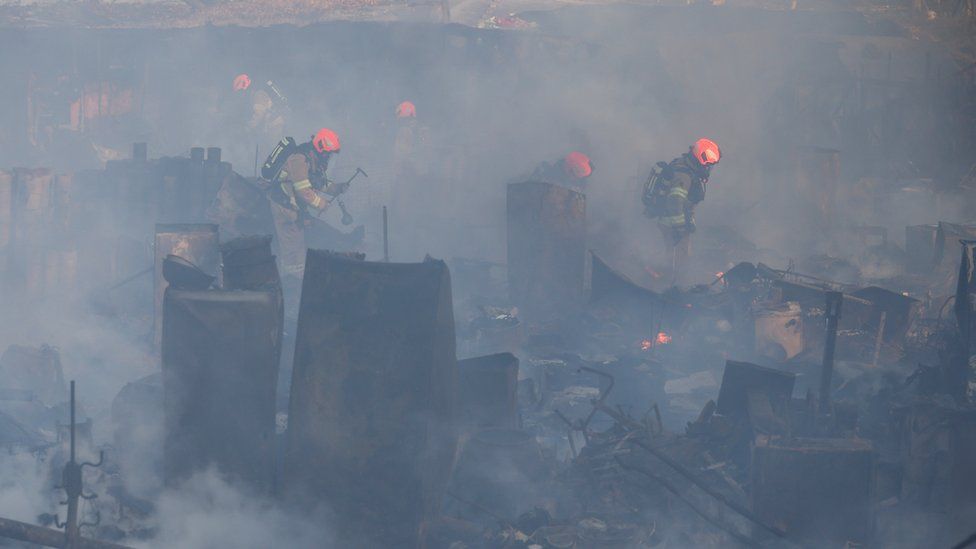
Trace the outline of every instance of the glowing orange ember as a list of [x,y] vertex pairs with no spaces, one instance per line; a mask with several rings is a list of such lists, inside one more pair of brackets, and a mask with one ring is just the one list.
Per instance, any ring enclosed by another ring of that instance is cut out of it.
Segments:
[[641,351],[649,351],[655,346],[667,344],[672,341],[672,337],[664,332],[659,332],[654,339],[645,339],[640,342]]
[[721,271],[717,272],[715,274],[716,279],[717,278],[721,278],[723,277],[725,273]]

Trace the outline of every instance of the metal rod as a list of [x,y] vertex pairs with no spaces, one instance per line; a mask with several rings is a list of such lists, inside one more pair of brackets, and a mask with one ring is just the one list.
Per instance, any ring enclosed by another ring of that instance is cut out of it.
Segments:
[[145,275],[152,273],[154,269],[154,266],[150,266],[134,274],[130,275],[108,288],[109,292],[110,291],[117,289]]
[[843,294],[839,292],[826,292],[825,311],[827,321],[826,330],[826,339],[822,364],[819,401],[819,408],[821,416],[829,414],[830,400],[830,393],[838,324],[841,314],[841,308],[843,301]]
[[78,524],[78,500],[81,490],[81,472],[76,463],[75,428],[76,419],[75,410],[75,381],[71,379],[70,386],[70,462],[64,467],[63,480],[67,496],[67,519],[65,525],[65,549],[78,549],[78,542],[80,535]]
[[383,248],[383,254],[384,262],[389,262],[389,252],[388,229],[388,216],[387,207],[384,205],[382,208],[382,226]]
[[75,443],[75,425],[76,421],[75,408],[75,381],[71,379],[70,384],[70,462],[76,462]]

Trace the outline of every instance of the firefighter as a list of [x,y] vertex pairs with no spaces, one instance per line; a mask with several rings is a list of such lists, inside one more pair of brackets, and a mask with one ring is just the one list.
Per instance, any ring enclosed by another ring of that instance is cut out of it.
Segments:
[[277,238],[282,272],[285,277],[301,278],[304,271],[306,248],[305,230],[345,189],[342,183],[330,183],[325,175],[331,156],[340,153],[340,143],[338,135],[330,129],[322,128],[307,143],[297,144],[290,136],[283,139],[269,156],[261,170],[261,176],[268,190]]
[[589,157],[583,153],[574,151],[554,162],[545,162],[539,165],[531,175],[532,180],[546,182],[566,187],[582,193],[586,182],[593,172],[593,165]]
[[264,84],[254,84],[248,74],[242,73],[235,77],[232,85],[235,93],[246,97],[250,112],[246,114],[247,120],[247,130],[260,141],[267,141],[276,139],[284,133],[286,101],[273,82],[269,81]]
[[658,163],[660,169],[653,171],[645,186],[643,200],[648,217],[657,218],[658,225],[668,244],[672,257],[672,282],[676,281],[678,271],[690,251],[690,235],[695,232],[694,207],[704,199],[706,187],[712,167],[718,163],[721,157],[721,151],[715,142],[706,138],[700,138],[690,147],[688,152],[666,164],[662,162]]
[[416,106],[410,101],[403,101],[397,107],[395,112],[397,123],[397,131],[394,146],[393,163],[395,175],[398,182],[409,180],[419,175],[416,153],[418,135]]

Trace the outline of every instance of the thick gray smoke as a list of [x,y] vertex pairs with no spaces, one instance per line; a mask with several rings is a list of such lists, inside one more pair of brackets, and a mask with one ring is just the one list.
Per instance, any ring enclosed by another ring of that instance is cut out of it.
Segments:
[[[697,137],[710,137],[720,144],[724,156],[697,211],[696,260],[684,283],[709,282],[733,260],[763,260],[781,268],[791,259],[819,253],[852,254],[849,242],[826,231],[830,228],[880,224],[900,243],[905,224],[963,220],[972,214],[953,195],[921,206],[912,193],[933,175],[955,180],[972,158],[946,151],[968,131],[937,101],[957,89],[950,77],[911,96],[879,91],[878,82],[913,81],[933,73],[950,74],[948,59],[931,45],[916,46],[896,28],[871,24],[860,14],[590,6],[521,14],[539,26],[531,31],[491,31],[454,26],[338,22],[304,27],[153,29],[33,29],[0,31],[33,47],[0,49],[0,68],[12,81],[52,90],[65,80],[76,88],[104,80],[133,91],[132,112],[91,129],[92,144],[66,132],[38,136],[30,146],[24,85],[0,89],[0,166],[50,166],[66,172],[101,167],[105,148],[127,157],[133,141],[147,141],[150,157],[185,156],[191,146],[218,146],[239,174],[250,176],[280,136],[246,132],[250,108],[230,86],[235,75],[248,72],[257,83],[272,79],[288,97],[282,132],[302,141],[323,125],[339,132],[343,151],[332,164],[331,177],[343,181],[361,166],[371,177],[357,181],[345,199],[358,224],[366,225],[366,252],[371,260],[381,256],[380,207],[389,207],[391,256],[396,261],[417,261],[425,255],[505,263],[505,184],[521,179],[537,165],[578,149],[592,157],[596,169],[586,189],[589,246],[640,283],[663,287],[658,274],[670,263],[657,225],[643,216],[638,193],[653,164],[680,156]],[[83,412],[94,419],[95,445],[111,443],[110,403],[125,384],[159,371],[151,343],[151,309],[146,279],[119,291],[106,289],[118,280],[87,281],[85,293],[53,288],[42,302],[4,292],[0,316],[0,346],[50,344],[60,350],[66,379],[77,379]],[[292,514],[229,483],[213,470],[159,496],[152,547],[329,547],[329,525],[305,512]],[[0,458],[0,516],[29,521],[53,511],[48,466],[22,453]],[[418,176],[400,181],[394,168],[395,106],[406,99],[417,105]],[[816,207],[820,178],[809,188],[797,188],[798,164],[827,150],[839,157],[838,187],[828,219]],[[865,203],[868,189],[899,181],[890,204]],[[152,491],[160,479],[140,474],[127,487],[138,495]],[[882,278],[892,273],[883,264],[865,266],[865,277]],[[152,454],[160,440],[147,435],[140,453]],[[937,124],[923,124],[919,111],[935,108]],[[72,234],[70,241],[96,241],[97,234]],[[92,304],[107,302],[112,313],[94,314]],[[731,245],[739,252],[732,259],[717,252]],[[338,213],[332,210],[327,218],[341,230]]]

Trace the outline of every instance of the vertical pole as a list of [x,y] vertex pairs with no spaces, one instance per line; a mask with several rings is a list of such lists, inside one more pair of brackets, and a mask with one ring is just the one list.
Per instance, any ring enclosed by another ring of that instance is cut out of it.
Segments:
[[68,514],[65,526],[66,541],[65,545],[66,549],[77,549],[78,532],[78,499],[81,489],[80,469],[76,464],[75,441],[75,382],[73,379],[70,383],[70,461],[65,467],[63,477],[68,504]]
[[841,307],[843,299],[842,292],[826,292],[826,304],[825,311],[827,323],[826,330],[826,340],[822,365],[819,401],[820,414],[824,416],[829,415],[830,399],[830,392],[838,323],[841,313]]
[[387,207],[383,205],[382,210],[382,225],[383,247],[383,252],[384,262],[389,262],[389,253],[388,230],[388,216]]
[[76,461],[75,444],[75,425],[76,421],[75,408],[75,381],[71,379],[70,386],[70,461]]

